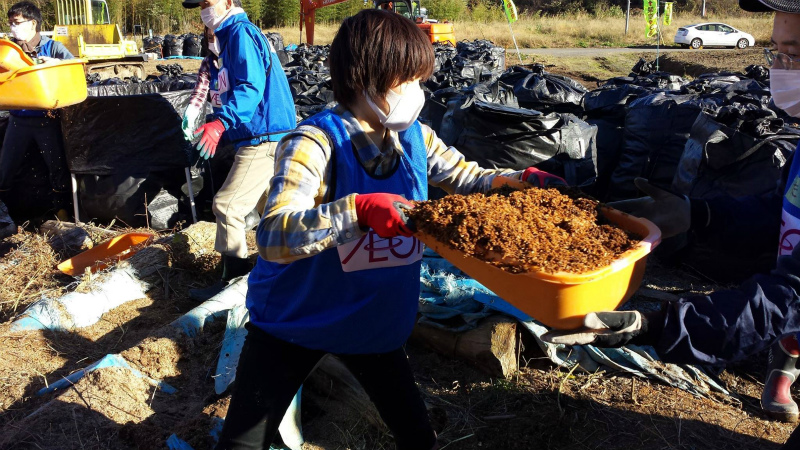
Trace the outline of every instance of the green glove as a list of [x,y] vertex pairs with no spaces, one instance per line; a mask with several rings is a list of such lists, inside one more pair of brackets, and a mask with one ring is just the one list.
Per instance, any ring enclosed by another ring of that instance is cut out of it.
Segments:
[[191,141],[194,136],[194,132],[197,127],[195,125],[199,116],[201,112],[200,108],[190,104],[186,108],[184,112],[182,124],[182,130],[186,140]]

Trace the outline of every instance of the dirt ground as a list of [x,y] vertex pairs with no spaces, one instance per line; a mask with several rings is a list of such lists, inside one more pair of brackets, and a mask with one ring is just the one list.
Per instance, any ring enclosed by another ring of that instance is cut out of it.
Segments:
[[[188,289],[210,284],[218,275],[210,258],[190,258],[173,252],[170,267],[155,272],[147,297],[124,304],[103,315],[97,324],[72,332],[33,331],[12,332],[9,324],[42,294],[57,296],[84,280],[59,275],[53,265],[72,254],[52,252],[45,240],[29,231],[0,243],[0,267],[5,275],[0,285],[0,440],[1,449],[166,449],[166,440],[172,432],[198,450],[212,448],[208,432],[215,418],[224,418],[230,396],[215,394],[213,374],[224,329],[224,318],[211,323],[196,337],[177,335],[169,324],[198,304],[188,298]],[[759,402],[767,359],[763,354],[718,374],[734,396],[702,399],[675,388],[641,378],[609,372],[590,374],[570,373],[553,366],[534,346],[528,345],[519,355],[521,370],[507,379],[490,377],[467,364],[409,344],[407,352],[444,450],[500,449],[778,449],[795,426],[768,420],[760,411]],[[302,415],[307,450],[358,449],[393,449],[390,435],[324,389],[310,390],[303,400]],[[649,260],[643,288],[631,302],[652,305],[656,297],[714,290],[720,286],[687,267],[670,265],[654,257]],[[160,380],[178,389],[172,395],[123,369],[111,368],[93,372],[71,387],[54,394],[36,395],[38,391],[109,354],[120,354],[147,377]],[[700,52],[665,58],[683,66],[686,75],[719,70],[740,70],[752,63],[749,56],[704,58]],[[98,243],[106,236],[92,236]],[[558,73],[558,66],[547,69]]]
[[[566,57],[555,55],[523,55],[524,64],[537,63],[544,64],[548,72],[569,76],[582,84],[589,89],[593,89],[604,83],[606,79],[616,76],[627,76],[631,68],[640,57],[653,62],[656,58],[656,53],[651,51],[642,53],[630,52],[612,54],[598,52],[597,56]],[[664,50],[660,55],[658,69],[690,79],[706,73],[726,71],[733,72],[743,72],[746,67],[753,64],[765,64],[762,48],[755,47],[744,50],[714,50],[676,51]],[[507,52],[507,65],[519,62],[512,52]]]

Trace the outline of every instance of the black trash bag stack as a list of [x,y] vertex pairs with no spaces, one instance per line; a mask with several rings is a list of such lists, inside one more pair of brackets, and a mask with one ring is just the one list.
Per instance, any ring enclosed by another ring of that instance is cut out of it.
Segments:
[[200,35],[195,34],[191,33],[187,33],[182,36],[183,40],[183,46],[182,55],[185,56],[196,57],[200,57],[202,52],[202,39]]
[[681,93],[688,94],[708,94],[715,93],[726,90],[730,86],[743,80],[741,74],[737,74],[725,72],[719,73],[711,73],[703,74],[688,83],[681,88]]
[[160,36],[155,36],[151,37],[147,36],[143,38],[143,51],[146,53],[156,53],[159,55],[163,55],[163,48],[164,38]]
[[555,112],[570,113],[582,115],[581,101],[584,94],[588,91],[583,85],[567,77],[546,72],[542,64],[534,64],[530,68],[515,66],[505,71],[500,77],[500,81],[513,87],[514,93],[521,107],[532,109],[546,113]]
[[745,68],[744,74],[746,78],[753,79],[766,86],[769,86],[769,82],[770,78],[769,68],[765,67],[761,65],[750,65]]
[[[86,220],[93,218],[105,221],[118,217],[131,226],[144,226],[149,219],[164,219],[159,208],[154,209],[148,219],[145,215],[145,206],[149,207],[162,189],[180,201],[179,213],[169,215],[169,220],[160,223],[172,226],[179,220],[191,220],[187,199],[180,189],[185,182],[184,169],[195,156],[193,145],[185,140],[181,128],[182,114],[189,102],[193,87],[179,79],[169,83],[149,82],[136,84],[89,87],[90,95],[85,102],[62,109],[61,121],[68,165],[79,181],[81,213]],[[163,196],[153,207],[174,208],[174,204]]]
[[646,61],[644,58],[640,58],[638,62],[632,67],[629,77],[633,77],[646,76],[652,74],[656,72],[656,66],[655,61],[651,62]]
[[284,69],[287,73],[289,68],[298,67],[307,70],[318,72],[327,72],[328,70],[326,63],[329,54],[330,46],[328,45],[323,46],[300,44],[295,50],[287,51],[290,61],[283,65]]
[[[780,194],[782,170],[800,141],[800,129],[788,127],[768,109],[749,104],[722,107],[717,113],[703,112],[695,122],[673,183],[673,189],[694,198],[706,199],[723,196],[761,196],[765,198]],[[748,236],[732,246],[729,237],[711,234],[691,235],[688,248],[683,254],[683,261],[707,276],[725,282],[740,281],[755,273],[772,269],[777,255],[775,241],[777,234],[760,232]],[[742,211],[742,220],[747,220],[748,211]],[[778,232],[778,217],[776,216],[774,232]]]
[[[290,61],[282,66],[287,77],[295,105],[297,120],[301,121],[323,110],[334,100],[331,88],[329,70],[326,64],[329,52],[329,46],[308,46],[302,43],[296,50],[286,51]],[[270,33],[279,36],[277,33]]]
[[473,41],[464,41],[458,42],[456,48],[457,54],[453,59],[453,66],[462,77],[484,80],[497,78],[505,69],[505,49],[494,45],[490,40],[475,40]]
[[481,101],[473,96],[461,105],[458,99],[450,102],[442,124],[442,139],[449,145],[453,145],[471,161],[475,161],[483,168],[498,168],[521,169],[534,166],[563,178],[572,186],[587,186],[594,182],[596,177],[596,128],[571,114],[543,114],[537,111]]
[[168,34],[164,36],[163,49],[163,54],[162,52],[164,58],[175,56],[183,56],[183,48],[184,40],[183,36]]
[[711,198],[719,196],[735,196],[762,195],[775,191],[780,185],[782,168],[800,141],[800,129],[787,127],[771,110],[751,105],[736,105],[723,107],[716,113],[704,112],[699,115],[694,123],[672,185],[674,190],[694,198]]
[[625,120],[627,105],[639,97],[650,95],[651,90],[632,84],[606,85],[585,94],[582,100],[585,113],[584,119],[587,123],[597,126],[597,181],[589,193],[600,200],[606,200],[611,175],[616,167],[623,149]]
[[426,88],[432,92],[450,87],[463,88],[482,82],[493,81],[503,72],[505,64],[505,49],[496,46],[488,40],[476,40],[471,42],[467,41],[461,41],[455,49],[451,46],[442,44],[435,45],[435,71],[431,78],[425,82]]
[[639,197],[641,194],[632,182],[637,177],[648,178],[652,184],[668,188],[671,184],[685,145],[695,120],[704,108],[717,110],[727,102],[722,95],[699,97],[688,95],[673,95],[662,92],[659,92],[636,99],[629,104],[626,111],[625,126],[623,137],[623,149],[618,162],[611,176],[608,200],[618,200]]
[[291,60],[285,49],[284,41],[281,34],[276,32],[265,32],[264,34],[269,41],[272,45],[279,59],[281,65],[284,66]]

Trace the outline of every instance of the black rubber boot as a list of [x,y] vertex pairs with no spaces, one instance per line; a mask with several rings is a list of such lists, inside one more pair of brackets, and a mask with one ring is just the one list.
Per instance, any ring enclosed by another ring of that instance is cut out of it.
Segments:
[[190,298],[197,301],[205,301],[210,299],[226,288],[232,279],[248,274],[253,267],[248,259],[222,255],[223,273],[221,279],[210,286],[202,289],[190,289],[189,294]]
[[770,348],[769,365],[764,389],[761,400],[762,408],[772,418],[785,422],[793,423],[798,421],[798,405],[792,400],[790,388],[800,374],[800,369],[796,368],[800,354],[800,346],[795,335],[791,335],[781,339]]

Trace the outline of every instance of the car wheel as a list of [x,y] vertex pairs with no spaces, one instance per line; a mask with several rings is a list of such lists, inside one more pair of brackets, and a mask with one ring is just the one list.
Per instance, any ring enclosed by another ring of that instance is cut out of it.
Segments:
[[690,46],[691,46],[692,49],[700,49],[702,46],[702,40],[698,38],[694,38],[691,42]]
[[737,47],[740,49],[746,49],[749,45],[749,43],[747,39],[743,38],[737,42]]

